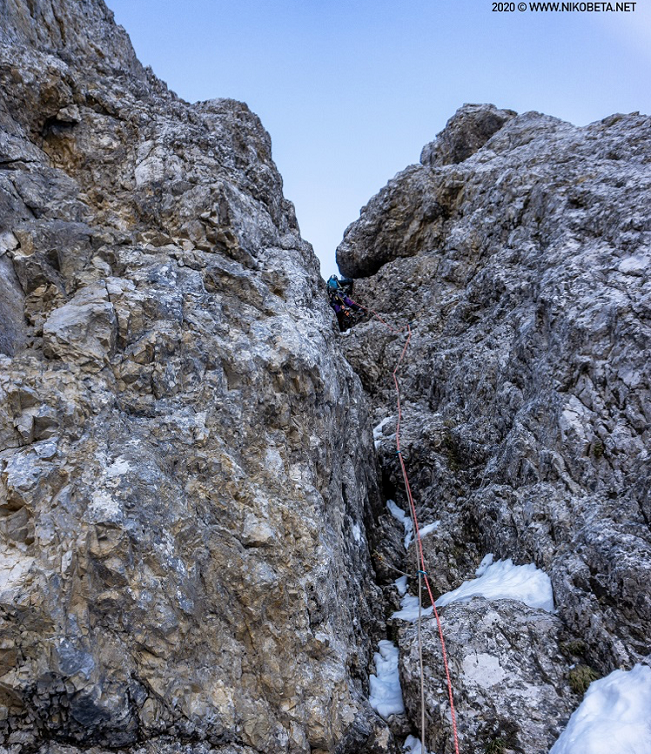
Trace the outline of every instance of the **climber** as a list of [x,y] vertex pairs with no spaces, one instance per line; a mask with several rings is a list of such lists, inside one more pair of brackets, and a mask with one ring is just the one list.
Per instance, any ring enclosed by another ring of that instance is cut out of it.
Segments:
[[338,279],[336,275],[332,275],[327,282],[327,286],[330,304],[336,314],[339,327],[342,332],[346,330],[355,323],[355,315],[364,310],[349,297],[348,293],[352,291],[352,281],[346,278]]
[[353,289],[353,280],[343,276],[339,278],[335,275],[331,275],[327,282],[328,293],[336,291],[349,296],[352,295]]

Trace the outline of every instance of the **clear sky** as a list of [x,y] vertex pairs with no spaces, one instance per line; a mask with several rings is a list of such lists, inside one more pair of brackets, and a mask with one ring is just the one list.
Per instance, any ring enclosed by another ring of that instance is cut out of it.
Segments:
[[324,277],[337,271],[333,255],[347,225],[358,217],[360,208],[397,172],[418,160],[422,146],[433,139],[461,104],[488,102],[520,112],[534,109],[582,125],[616,112],[651,112],[651,0],[638,0],[632,12],[518,12],[493,12],[493,0],[182,0],[106,0],[120,24],[126,27],[139,57],[188,102],[226,96],[243,101],[259,115],[272,138],[274,159],[284,179],[285,195],[295,203],[302,235],[315,246]]

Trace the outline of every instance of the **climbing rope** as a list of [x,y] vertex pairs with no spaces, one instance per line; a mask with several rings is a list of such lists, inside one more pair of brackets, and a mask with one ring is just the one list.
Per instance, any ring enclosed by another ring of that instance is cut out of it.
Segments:
[[373,309],[357,304],[362,309],[372,314],[393,333],[400,334],[407,332],[407,338],[392,374],[396,392],[397,406],[396,441],[396,454],[399,460],[413,524],[417,546],[416,553],[416,559],[419,582],[419,604],[418,637],[421,690],[421,735],[423,753],[425,749],[425,719],[424,678],[420,624],[422,612],[422,603],[421,599],[422,581],[424,581],[433,610],[437,625],[446,677],[450,705],[455,754],[459,754],[459,749],[457,727],[452,686],[446,648],[441,621],[436,607],[425,564],[424,553],[415,504],[402,454],[400,433],[402,417],[400,387],[397,375],[404,359],[411,340],[412,333],[411,322],[399,329],[390,325]]
[[421,750],[423,754],[427,751],[425,743],[426,737],[425,710],[425,689],[424,670],[422,640],[422,575],[417,550],[415,550],[416,560],[416,565],[418,576],[418,608],[417,631],[417,638],[419,661],[420,683],[421,713]]

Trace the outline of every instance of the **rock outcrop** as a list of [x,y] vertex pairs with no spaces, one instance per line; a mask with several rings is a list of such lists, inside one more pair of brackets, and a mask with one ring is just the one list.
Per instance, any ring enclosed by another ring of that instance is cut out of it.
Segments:
[[[413,338],[403,372],[403,449],[422,520],[440,520],[440,526],[423,541],[429,569],[440,593],[460,585],[487,552],[522,563],[534,562],[552,578],[558,616],[569,633],[563,673],[568,678],[572,661],[602,674],[641,660],[651,652],[651,466],[649,459],[651,326],[650,321],[651,223],[647,209],[651,188],[651,118],[637,114],[615,115],[581,129],[536,112],[519,115],[485,106],[464,106],[434,143],[423,150],[423,162],[400,173],[366,205],[337,250],[341,272],[357,278],[355,298],[395,322],[413,321]],[[395,413],[390,373],[405,342],[374,320],[356,327],[342,342],[372,401],[376,422]],[[549,705],[534,693],[502,721],[504,730],[491,732],[491,713],[466,717],[460,704],[460,733],[481,752],[496,737],[533,752],[526,727],[544,711],[544,743],[567,721],[568,700]],[[396,422],[386,423],[378,442],[386,492],[401,497],[402,483],[391,439]],[[450,651],[453,673],[463,699],[479,699],[464,666],[467,647],[459,657]],[[455,647],[468,623],[460,606],[441,609]],[[401,636],[402,678],[413,686],[413,630]],[[475,640],[496,667],[508,670],[490,635]],[[544,669],[547,659],[525,677],[539,689],[560,675]],[[397,549],[386,539],[377,546],[396,562]],[[508,710],[514,701],[500,684],[501,709]],[[431,733],[430,748],[441,752],[440,729]],[[439,680],[427,686],[430,698],[437,699]],[[442,709],[436,720],[448,726],[449,710]],[[489,115],[495,117],[487,128],[478,127]],[[483,611],[471,604],[468,615]],[[538,639],[528,651],[538,654]],[[563,684],[551,683],[562,696]]]
[[0,3],[0,601],[0,749],[13,754],[36,752],[119,751],[243,754],[247,752],[392,751],[391,735],[367,703],[371,641],[381,620],[364,525],[378,499],[374,454],[360,382],[340,357],[332,315],[322,294],[317,259],[300,236],[292,204],[284,199],[267,132],[245,105],[225,99],[187,105],[138,63],[127,37],[101,0],[9,0]]
[[[567,673],[563,624],[559,618],[516,601],[502,600],[488,602],[477,597],[468,604],[453,603],[442,611],[447,651],[456,671],[454,675],[455,706],[459,724],[459,745],[462,752],[475,752],[515,750],[533,754],[547,754],[558,735],[558,722],[567,720],[579,700],[572,690]],[[429,750],[440,752],[452,750],[449,732],[449,701],[437,627],[433,621],[427,621],[423,628],[423,651],[426,697],[427,723],[432,743]],[[404,649],[402,683],[404,696],[412,721],[418,721],[420,714],[420,680],[416,626],[410,626],[401,633],[401,644]]]

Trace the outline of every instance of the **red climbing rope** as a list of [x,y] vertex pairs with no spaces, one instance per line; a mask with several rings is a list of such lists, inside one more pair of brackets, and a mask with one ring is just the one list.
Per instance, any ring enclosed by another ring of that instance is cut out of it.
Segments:
[[459,754],[459,749],[456,718],[451,680],[444,637],[441,623],[427,575],[425,564],[424,554],[415,505],[400,445],[400,428],[402,417],[400,390],[397,374],[404,358],[411,340],[412,333],[410,323],[399,329],[393,327],[383,320],[377,312],[361,305],[356,304],[367,312],[371,312],[374,316],[394,333],[399,334],[407,331],[407,337],[399,359],[392,374],[396,391],[397,401],[396,449],[401,468],[406,491],[408,499],[415,532],[419,558],[422,572],[437,624],[441,645],[443,662],[445,670],[450,704],[454,743],[455,749],[455,754]]

